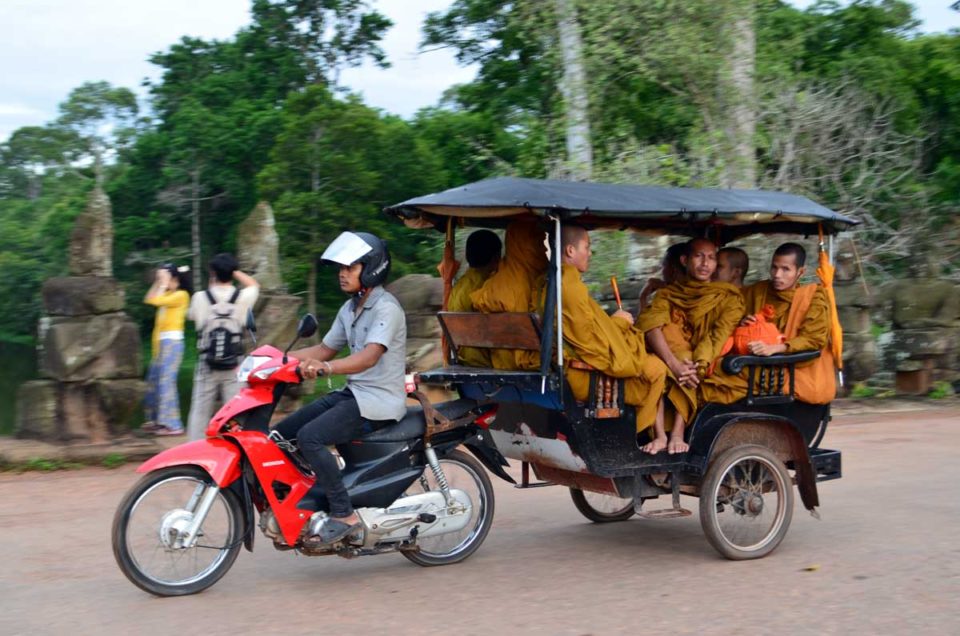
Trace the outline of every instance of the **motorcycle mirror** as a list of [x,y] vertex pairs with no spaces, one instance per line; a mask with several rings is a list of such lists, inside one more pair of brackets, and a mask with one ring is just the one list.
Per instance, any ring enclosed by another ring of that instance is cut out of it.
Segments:
[[287,363],[287,354],[289,351],[298,340],[302,338],[307,338],[315,334],[317,330],[318,324],[316,319],[313,315],[308,313],[303,316],[299,321],[297,328],[297,336],[284,351],[283,362]]
[[301,318],[298,324],[297,333],[299,338],[307,338],[312,336],[316,333],[318,326],[317,320],[313,315],[308,313]]

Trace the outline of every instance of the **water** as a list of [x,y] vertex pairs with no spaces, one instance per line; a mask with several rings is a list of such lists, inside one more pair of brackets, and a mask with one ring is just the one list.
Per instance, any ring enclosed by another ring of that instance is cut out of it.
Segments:
[[0,404],[6,405],[0,411],[0,435],[8,435],[13,432],[16,408],[16,395],[18,387],[24,382],[37,378],[37,357],[35,348],[31,345],[22,344],[0,341]]

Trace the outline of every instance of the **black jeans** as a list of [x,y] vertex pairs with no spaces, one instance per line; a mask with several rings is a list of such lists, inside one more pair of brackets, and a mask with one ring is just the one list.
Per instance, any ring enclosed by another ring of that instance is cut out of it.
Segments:
[[353,513],[353,508],[342,478],[336,459],[327,447],[334,444],[345,443],[358,438],[366,431],[380,422],[369,423],[361,416],[357,402],[348,388],[328,394],[319,400],[303,407],[277,424],[275,428],[285,439],[290,440],[296,437],[301,454],[310,464],[315,474],[316,482],[324,491],[329,502],[329,514],[334,517],[347,517]]

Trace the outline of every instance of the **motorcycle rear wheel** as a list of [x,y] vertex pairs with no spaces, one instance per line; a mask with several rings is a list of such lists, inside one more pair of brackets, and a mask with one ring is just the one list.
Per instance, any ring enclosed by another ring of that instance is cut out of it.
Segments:
[[[438,460],[450,488],[461,489],[469,495],[473,506],[470,523],[460,532],[418,539],[419,551],[403,551],[402,554],[409,560],[421,566],[434,566],[452,564],[466,559],[478,549],[485,539],[490,529],[494,513],[494,493],[493,488],[484,468],[474,458],[459,450],[453,450]],[[431,491],[439,489],[429,466],[425,471],[424,476]]]
[[194,466],[176,466],[149,473],[133,486],[119,505],[113,521],[112,540],[114,556],[122,572],[135,586],[158,596],[179,596],[197,593],[213,585],[230,569],[241,549],[244,526],[244,517],[241,503],[232,491],[225,489],[219,491],[201,528],[198,540],[192,549],[171,547],[164,541],[162,528],[170,528],[177,518],[190,519],[190,502],[215,483],[204,470]]

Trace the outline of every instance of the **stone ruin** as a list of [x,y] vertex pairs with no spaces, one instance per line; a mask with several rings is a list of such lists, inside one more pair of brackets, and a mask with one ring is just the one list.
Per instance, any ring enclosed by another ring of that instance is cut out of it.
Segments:
[[852,242],[848,239],[838,242],[835,261],[834,290],[838,313],[843,332],[843,369],[846,389],[852,387],[853,383],[866,381],[874,375],[879,369],[878,346],[872,330],[871,311],[877,302],[876,295],[866,284],[861,276]]
[[[253,276],[260,285],[260,292],[254,311],[257,328],[257,343],[270,344],[282,349],[295,338],[302,298],[288,294],[282,278],[279,261],[279,238],[276,230],[273,210],[267,202],[259,202],[238,228],[237,239],[237,256],[241,270]],[[291,387],[285,395],[277,410],[278,417],[291,412],[298,407],[301,387]],[[248,350],[253,348],[252,339],[245,339]]]
[[895,372],[897,392],[909,394],[927,394],[936,382],[956,383],[960,376],[960,288],[950,281],[937,279],[935,269],[929,262],[915,263],[913,277],[894,281],[883,288],[879,299],[883,308],[888,310],[892,328],[884,348],[884,367]]
[[124,311],[124,291],[112,275],[112,248],[113,232],[110,200],[98,186],[89,195],[86,208],[75,221],[70,243],[69,276],[52,278],[44,282],[42,293],[45,316],[41,318],[38,333],[39,373],[42,379],[25,383],[19,388],[17,400],[16,436],[62,443],[100,443],[129,432],[129,424],[140,408],[146,387],[141,377],[141,343],[137,326]]

